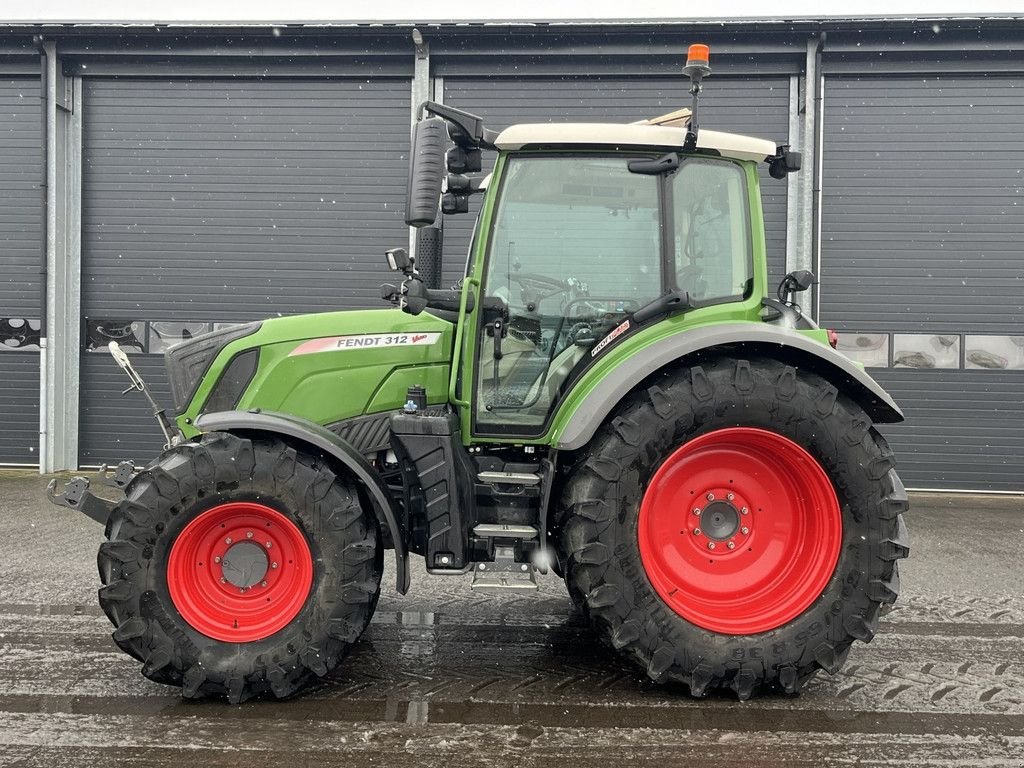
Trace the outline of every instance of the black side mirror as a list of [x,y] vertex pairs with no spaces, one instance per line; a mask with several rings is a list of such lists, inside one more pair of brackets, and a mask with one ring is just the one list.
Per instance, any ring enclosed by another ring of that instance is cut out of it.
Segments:
[[772,178],[779,179],[783,179],[786,175],[801,170],[802,156],[800,152],[791,150],[788,145],[783,145],[778,147],[776,156],[769,158],[769,173]]
[[785,279],[792,292],[801,292],[806,290],[815,282],[815,276],[811,271],[805,270],[798,270],[788,274]]
[[418,122],[413,129],[407,192],[405,221],[409,226],[420,227],[431,225],[436,219],[443,181],[447,173],[445,155],[448,139],[448,130],[444,120],[440,118],[428,118]]
[[411,280],[404,285],[402,293],[403,295],[402,307],[405,312],[412,315],[420,315],[430,304],[430,300],[429,291],[421,280]]
[[791,294],[805,291],[815,282],[816,278],[813,272],[806,270],[797,270],[787,274],[780,283],[777,293],[780,300],[785,303],[789,303]]

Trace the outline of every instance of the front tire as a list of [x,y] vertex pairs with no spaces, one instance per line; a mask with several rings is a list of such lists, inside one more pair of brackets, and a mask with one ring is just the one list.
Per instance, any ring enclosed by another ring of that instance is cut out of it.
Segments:
[[695,697],[726,687],[744,700],[760,689],[779,689],[794,694],[819,668],[834,673],[842,666],[853,640],[871,641],[882,606],[895,600],[899,589],[897,561],[909,552],[903,515],[908,503],[888,446],[859,407],[818,376],[769,359],[717,360],[665,373],[625,401],[581,455],[566,482],[560,510],[561,542],[569,590],[584,597],[585,611],[605,639],[643,667],[654,681],[683,681]]
[[183,697],[226,696],[233,704],[267,692],[285,698],[336,667],[367,625],[378,600],[383,558],[378,528],[372,512],[363,509],[355,486],[317,457],[303,454],[277,439],[246,439],[221,432],[169,449],[127,486],[125,499],[112,512],[98,558],[101,581],[100,604],[115,627],[113,637],[118,646],[143,663],[142,674],[154,681],[182,687]]

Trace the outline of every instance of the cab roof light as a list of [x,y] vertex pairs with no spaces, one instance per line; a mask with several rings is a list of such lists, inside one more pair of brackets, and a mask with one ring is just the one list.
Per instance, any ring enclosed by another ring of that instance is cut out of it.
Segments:
[[694,44],[689,46],[686,66],[687,69],[694,68],[699,68],[703,70],[703,74],[707,74],[710,72],[709,61],[710,47],[705,44]]
[[698,122],[698,101],[702,88],[702,79],[712,72],[709,65],[710,47],[705,44],[694,44],[689,46],[686,64],[683,69],[683,73],[689,77],[691,85],[689,91],[692,97],[691,113],[683,145],[683,152],[692,152],[696,151],[699,127]]

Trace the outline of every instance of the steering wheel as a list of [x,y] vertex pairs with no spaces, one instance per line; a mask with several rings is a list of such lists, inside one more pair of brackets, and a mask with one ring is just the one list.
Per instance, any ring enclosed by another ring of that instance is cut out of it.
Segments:
[[586,296],[587,288],[586,284],[572,277],[563,280],[532,272],[517,271],[511,274],[510,278],[518,283],[522,290],[522,299],[527,305],[528,311],[533,311],[541,301],[563,293],[570,293],[577,291]]

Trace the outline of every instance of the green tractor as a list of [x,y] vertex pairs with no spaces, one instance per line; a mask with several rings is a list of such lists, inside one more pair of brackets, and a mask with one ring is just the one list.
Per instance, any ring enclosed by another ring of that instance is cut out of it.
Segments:
[[[139,472],[127,461],[102,479],[125,494],[116,505],[92,494],[84,477],[49,497],[105,524],[106,541],[99,547],[100,604],[114,626],[113,639],[155,681],[181,687],[184,697],[224,696],[233,703],[268,692],[283,698],[336,668],[367,626],[379,598],[386,549],[393,549],[398,593],[408,590],[410,554],[422,557],[429,575],[468,575],[477,591],[536,590],[536,574],[554,570],[597,633],[656,681],[680,681],[696,696],[726,688],[743,700],[759,691],[795,692],[820,669],[837,672],[854,640],[870,641],[899,588],[897,561],[907,555],[906,496],[888,446],[872,424],[902,421],[900,408],[862,368],[834,350],[835,337],[803,315],[792,297],[814,281],[810,272],[789,273],[773,296],[768,284],[758,168],[765,161],[775,179],[799,169],[800,154],[765,140],[698,129],[697,99],[707,67],[707,48],[694,45],[687,64],[694,106],[663,118],[634,124],[537,124],[492,131],[476,116],[428,101],[414,127],[406,219],[417,230],[415,259],[401,248],[386,255],[401,284],[383,288],[391,308],[284,317],[214,331],[176,345],[165,354],[176,415],[152,405],[168,441],[162,454]],[[465,212],[474,193],[483,198],[463,277],[454,288],[440,287],[440,215]],[[111,350],[138,389],[150,396],[127,358],[114,344]],[[492,174],[482,175],[482,151],[497,152]]]

